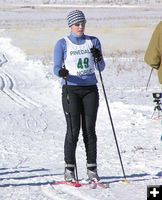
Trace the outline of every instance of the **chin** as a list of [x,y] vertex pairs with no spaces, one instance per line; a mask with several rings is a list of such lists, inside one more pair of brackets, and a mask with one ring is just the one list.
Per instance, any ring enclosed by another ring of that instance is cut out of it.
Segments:
[[79,31],[78,36],[82,36],[84,33],[85,32],[80,32]]

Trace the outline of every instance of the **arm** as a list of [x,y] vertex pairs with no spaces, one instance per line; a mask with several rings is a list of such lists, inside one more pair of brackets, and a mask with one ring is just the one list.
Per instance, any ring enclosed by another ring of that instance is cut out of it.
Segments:
[[160,66],[161,60],[161,56],[159,44],[160,40],[160,26],[162,26],[162,23],[158,24],[158,25],[154,31],[151,39],[147,49],[145,55],[144,59],[147,64],[156,69],[158,69]]
[[[94,37],[92,37],[92,42],[94,47],[100,50],[101,54],[102,54],[101,44],[98,38]],[[98,65],[97,69],[96,67],[97,71],[99,66],[99,68],[102,72],[103,71],[105,67],[105,63],[103,57],[103,55],[101,59],[98,63]]]
[[62,39],[58,41],[55,46],[54,51],[54,68],[53,70],[55,75],[59,76],[60,78],[59,74],[59,71],[62,67],[64,63],[64,54],[66,46],[65,40],[63,39]]

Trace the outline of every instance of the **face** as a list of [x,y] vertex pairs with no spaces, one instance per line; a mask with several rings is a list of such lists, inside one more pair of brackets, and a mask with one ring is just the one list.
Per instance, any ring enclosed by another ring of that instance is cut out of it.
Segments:
[[80,23],[76,23],[71,26],[71,31],[78,36],[82,36],[84,34],[85,26],[85,22],[78,22]]

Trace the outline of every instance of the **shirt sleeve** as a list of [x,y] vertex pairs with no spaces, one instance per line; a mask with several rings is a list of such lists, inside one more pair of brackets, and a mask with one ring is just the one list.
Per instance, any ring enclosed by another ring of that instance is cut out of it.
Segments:
[[59,71],[62,67],[64,63],[64,59],[66,46],[66,43],[64,39],[60,39],[56,44],[54,50],[54,67],[53,71],[55,75],[59,76]]
[[[102,52],[101,44],[98,38],[96,37],[92,37],[91,40],[93,44],[94,47],[100,50],[102,55],[104,54],[102,54]],[[97,65],[96,67],[97,71],[99,66],[99,68],[102,72],[103,71],[105,67],[105,62],[103,58],[103,56],[102,57],[102,58],[98,63],[98,67]]]
[[161,56],[160,49],[159,44],[160,46],[160,26],[162,26],[162,23],[158,24],[153,33],[147,49],[145,55],[144,59],[147,64],[156,69],[158,69],[160,65],[161,61]]

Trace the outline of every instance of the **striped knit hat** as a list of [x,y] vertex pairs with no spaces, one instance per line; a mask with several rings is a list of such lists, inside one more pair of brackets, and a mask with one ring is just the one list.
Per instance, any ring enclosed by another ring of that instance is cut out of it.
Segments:
[[73,24],[81,22],[86,22],[85,16],[83,12],[79,10],[74,10],[70,12],[67,17],[68,25],[70,28]]

